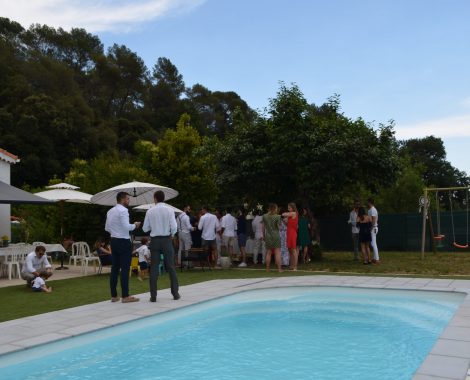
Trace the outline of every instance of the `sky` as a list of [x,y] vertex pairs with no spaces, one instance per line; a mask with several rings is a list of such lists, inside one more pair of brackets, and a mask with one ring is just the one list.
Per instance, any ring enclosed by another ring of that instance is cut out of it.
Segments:
[[343,114],[351,118],[361,117],[376,126],[394,119],[397,139],[419,138],[432,134],[444,139],[448,159],[454,166],[470,174],[470,162],[466,150],[470,148],[470,18],[470,1],[466,0],[166,0],[34,0],[0,0],[0,15],[17,21],[26,27],[35,22],[68,30],[72,27],[83,27],[100,37],[106,48],[115,43],[125,45],[142,57],[150,69],[160,57],[167,57],[176,65],[188,87],[198,82],[214,91],[235,91],[254,109],[263,110],[276,95],[280,81],[297,84],[310,103],[321,104],[334,94],[340,94]]

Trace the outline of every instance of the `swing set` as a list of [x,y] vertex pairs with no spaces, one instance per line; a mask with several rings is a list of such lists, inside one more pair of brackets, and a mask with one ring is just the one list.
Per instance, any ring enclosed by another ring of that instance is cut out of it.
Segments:
[[[446,237],[441,232],[441,217],[439,192],[448,192],[450,211],[453,246],[458,249],[469,249],[469,210],[470,212],[469,197],[470,187],[450,187],[448,188],[424,188],[424,195],[420,199],[420,209],[422,209],[423,216],[422,229],[421,254],[421,258],[424,259],[424,255],[426,235],[426,221],[428,221],[430,232],[433,239],[433,251],[436,252],[436,242],[438,243],[437,247],[443,247],[443,241]],[[465,190],[466,222],[466,244],[457,243],[456,239],[454,218],[453,201],[453,191]],[[434,233],[432,221],[432,214],[429,212],[430,200],[427,193],[431,193],[435,191],[437,232],[435,235]]]

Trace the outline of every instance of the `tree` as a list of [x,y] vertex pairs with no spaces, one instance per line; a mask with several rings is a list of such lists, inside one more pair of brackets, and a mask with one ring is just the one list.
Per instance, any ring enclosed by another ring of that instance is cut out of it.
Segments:
[[402,155],[407,155],[411,158],[411,162],[416,165],[420,165],[424,167],[423,178],[426,186],[443,187],[468,186],[470,183],[470,179],[465,172],[462,172],[452,166],[446,159],[446,153],[444,144],[441,138],[433,136],[429,136],[421,139],[410,139],[402,142],[400,151]]
[[378,194],[375,198],[375,202],[383,213],[397,213],[416,212],[418,205],[418,198],[422,195],[425,185],[422,176],[423,168],[418,165],[413,165],[410,158],[408,156],[400,157],[400,163],[398,177],[394,184],[379,189]]
[[243,99],[236,93],[232,91],[225,92],[217,91],[213,92],[200,84],[196,84],[192,88],[187,90],[188,98],[184,101],[187,111],[192,115],[193,123],[199,132],[205,134],[212,134],[222,138],[234,128],[234,116],[236,112],[243,115],[245,119],[253,120],[256,116]]
[[333,98],[327,103],[321,106],[309,105],[298,87],[294,85],[288,87],[282,83],[276,97],[270,101],[269,115],[268,119],[259,118],[254,124],[250,123],[237,122],[233,133],[226,138],[217,155],[218,171],[218,183],[223,187],[222,193],[231,191],[237,193],[240,200],[245,197],[265,202],[274,201],[284,204],[293,200],[301,203],[314,205],[316,210],[334,212],[343,208],[350,193],[362,186],[369,189],[370,193],[376,192],[379,186],[394,183],[398,166],[395,140],[393,134],[393,125],[382,126],[377,132],[362,120],[351,120],[339,113],[339,103],[337,98]]
[[109,153],[100,155],[93,159],[88,161],[78,159],[73,161],[70,169],[65,178],[66,182],[75,184],[80,187],[82,191],[94,194],[117,185],[136,180],[143,182],[155,182],[158,180],[144,169],[137,166],[134,160],[129,157],[121,156],[116,152]]
[[163,136],[156,145],[148,141],[138,141],[136,148],[141,166],[149,172],[158,174],[159,184],[173,188],[179,191],[179,196],[173,202],[181,207],[188,203],[194,206],[212,202],[216,199],[217,191],[214,178],[215,172],[215,166],[211,154],[201,154],[197,151],[202,147],[204,140],[190,124],[190,116],[184,113],[180,118],[176,130],[167,130]]
[[104,116],[121,116],[131,113],[137,109],[142,108],[146,90],[146,84],[148,80],[148,74],[147,69],[142,59],[125,46],[115,44],[108,49],[107,57],[102,56],[97,58],[96,67],[95,85],[94,88],[96,92],[95,96],[99,102]]
[[157,84],[164,85],[171,91],[175,98],[179,99],[185,90],[185,84],[183,80],[183,76],[179,72],[177,68],[169,59],[164,57],[159,57],[153,69],[153,77],[157,82]]

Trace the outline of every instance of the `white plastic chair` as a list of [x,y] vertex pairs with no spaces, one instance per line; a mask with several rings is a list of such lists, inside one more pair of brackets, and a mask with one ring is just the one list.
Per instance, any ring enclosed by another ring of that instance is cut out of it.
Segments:
[[13,268],[16,268],[16,274],[18,278],[22,278],[20,276],[20,260],[18,252],[16,249],[11,249],[5,256],[5,261],[1,264],[6,267],[8,275],[8,279],[11,280],[13,272]]
[[89,245],[85,242],[80,242],[80,246],[81,258],[80,258],[82,265],[82,273],[86,275],[87,275],[88,267],[88,263],[92,262],[94,265],[94,270],[96,274],[96,264],[100,265],[99,257],[95,256],[91,253]]
[[80,261],[82,256],[81,249],[81,243],[83,242],[76,242],[72,244],[72,251],[69,257],[69,266],[71,263],[73,259],[74,266],[76,266],[78,261]]

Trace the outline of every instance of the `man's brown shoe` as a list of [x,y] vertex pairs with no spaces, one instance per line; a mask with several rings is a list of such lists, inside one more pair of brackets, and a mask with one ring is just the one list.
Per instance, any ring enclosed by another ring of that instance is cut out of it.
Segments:
[[127,303],[140,301],[138,300],[140,299],[132,296],[127,296],[129,297],[122,298],[122,303]]
[[120,299],[120,297],[112,297],[111,300],[111,302],[118,302]]

